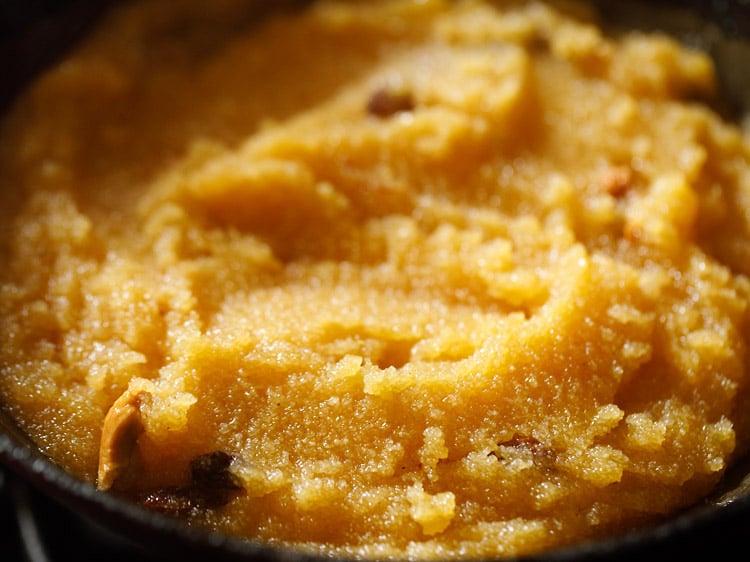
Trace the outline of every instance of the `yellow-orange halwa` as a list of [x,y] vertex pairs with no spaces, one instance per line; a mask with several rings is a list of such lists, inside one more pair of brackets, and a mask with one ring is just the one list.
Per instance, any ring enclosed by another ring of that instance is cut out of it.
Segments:
[[77,477],[166,513],[234,535],[330,554],[367,557],[450,558],[531,553],[644,525],[691,504],[709,492],[749,440],[750,161],[747,138],[706,104],[718,93],[711,59],[662,35],[605,36],[590,11],[568,3],[465,1],[323,2],[257,19],[257,2],[142,0],[124,4],[107,15],[95,32],[21,96],[3,121],[0,137],[0,220],[3,228],[0,276],[0,396],[4,406],[46,454]]

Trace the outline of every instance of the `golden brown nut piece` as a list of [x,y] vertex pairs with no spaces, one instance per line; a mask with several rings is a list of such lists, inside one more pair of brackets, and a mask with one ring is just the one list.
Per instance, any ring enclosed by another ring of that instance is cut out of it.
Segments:
[[134,389],[130,388],[117,399],[106,414],[103,425],[100,446],[97,485],[100,490],[109,490],[122,473],[129,465],[138,436],[143,430],[143,426],[140,411],[140,405],[147,392],[141,389]]

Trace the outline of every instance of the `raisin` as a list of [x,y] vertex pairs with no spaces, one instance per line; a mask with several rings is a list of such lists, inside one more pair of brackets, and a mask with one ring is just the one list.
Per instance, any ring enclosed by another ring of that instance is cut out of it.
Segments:
[[381,118],[386,118],[400,112],[412,111],[415,106],[412,94],[407,90],[401,90],[385,88],[379,88],[372,93],[367,104],[367,112]]
[[189,485],[183,487],[167,488],[150,492],[140,498],[140,503],[148,508],[168,515],[179,516],[184,516],[196,509],[214,509],[222,507],[228,503],[232,494],[242,488],[235,476],[228,470],[233,458],[230,454],[220,451],[216,451],[195,457],[190,464],[191,481]]
[[178,517],[187,515],[197,506],[187,488],[170,488],[150,492],[141,498],[140,503],[148,509],[164,514]]
[[201,455],[192,460],[190,467],[193,486],[205,488],[233,490],[241,487],[234,476],[228,469],[234,457],[222,451],[216,451],[211,453]]

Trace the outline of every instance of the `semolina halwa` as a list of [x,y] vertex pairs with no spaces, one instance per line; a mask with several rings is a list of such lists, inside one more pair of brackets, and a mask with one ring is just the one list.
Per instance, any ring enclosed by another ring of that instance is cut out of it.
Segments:
[[257,19],[257,3],[239,0],[203,1],[137,0],[114,9],[76,50],[37,80],[5,117],[0,134],[0,181],[3,234],[0,280],[0,400],[45,454],[77,477],[143,505],[231,535],[333,555],[425,559],[529,554],[650,524],[705,497],[749,443],[750,150],[742,131],[702,103],[718,94],[710,57],[659,34],[606,35],[583,5],[564,3],[424,0],[319,3]]

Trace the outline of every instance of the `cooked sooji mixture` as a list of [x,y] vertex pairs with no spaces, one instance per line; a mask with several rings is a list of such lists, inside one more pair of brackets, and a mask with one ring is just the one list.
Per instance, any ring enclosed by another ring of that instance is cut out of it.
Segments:
[[447,1],[323,2],[259,17],[257,1],[130,1],[107,15],[93,34],[23,94],[3,121],[0,143],[2,258],[0,293],[0,396],[5,407],[43,451],[73,475],[145,506],[238,537],[335,555],[418,559],[513,555],[538,552],[652,523],[705,497],[750,442],[750,311],[750,150],[741,130],[708,108],[718,91],[711,59],[662,35],[607,36],[584,6],[521,2]]

